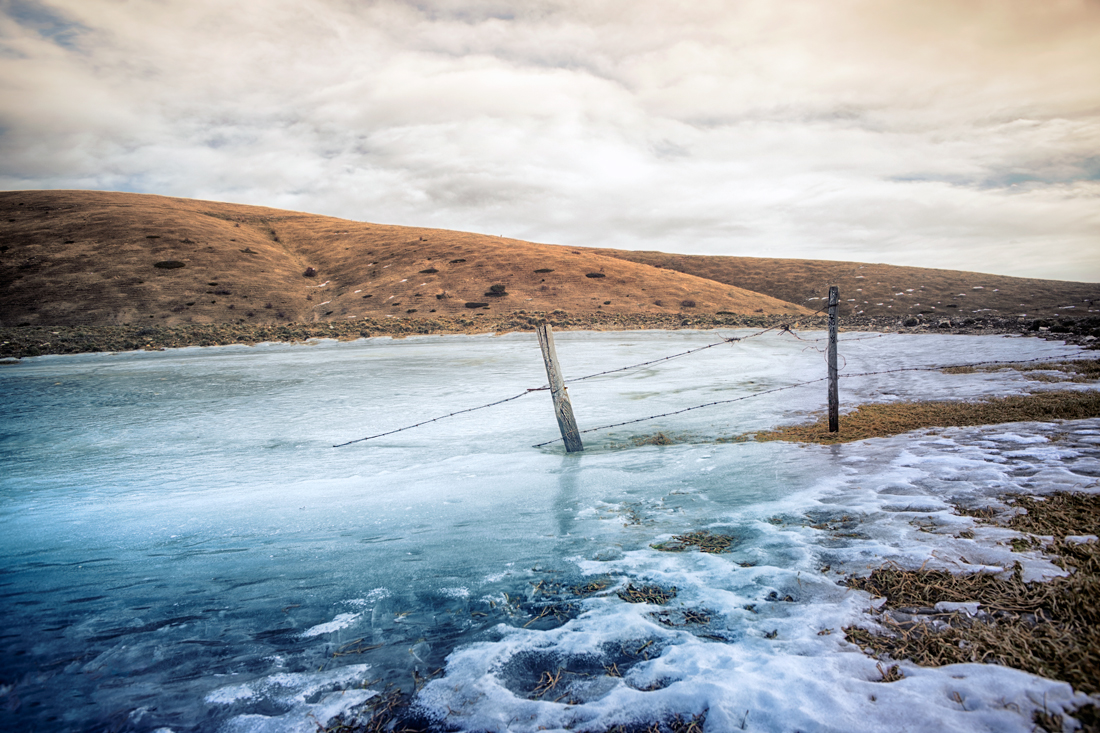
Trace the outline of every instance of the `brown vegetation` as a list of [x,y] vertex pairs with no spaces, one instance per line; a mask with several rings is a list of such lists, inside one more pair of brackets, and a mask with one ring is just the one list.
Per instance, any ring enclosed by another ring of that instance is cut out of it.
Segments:
[[712,534],[704,529],[683,534],[674,536],[672,540],[666,542],[651,544],[652,548],[660,551],[671,552],[681,552],[696,546],[700,552],[716,554],[728,551],[737,539],[728,535]]
[[[320,338],[351,340],[366,337],[391,336],[397,338],[420,335],[501,333],[533,330],[543,320],[559,330],[619,331],[637,329],[714,328],[767,328],[779,326],[791,318],[782,316],[684,316],[680,314],[570,313],[559,309],[552,312],[519,310],[508,314],[497,314],[481,308],[466,310],[462,315],[437,317],[434,313],[420,318],[367,317],[340,321],[301,323],[230,323],[155,325],[153,321],[119,326],[46,326],[0,327],[0,357],[15,357],[92,352],[117,351],[274,342],[296,342]],[[824,320],[817,317],[804,320],[807,327],[822,327]]]
[[[895,566],[878,567],[867,578],[849,578],[848,585],[886,600],[878,616],[882,632],[856,627],[845,628],[846,638],[868,652],[896,659],[907,658],[924,667],[969,662],[996,663],[1070,683],[1076,690],[1095,695],[1100,691],[1100,611],[1095,602],[1100,593],[1100,547],[1095,540],[1086,543],[1066,540],[1067,536],[1100,533],[1100,496],[1060,492],[1048,497],[1012,496],[1005,498],[1015,510],[1024,510],[999,523],[1028,534],[1020,549],[1042,545],[1037,535],[1054,536],[1044,549],[1069,575],[1046,582],[1023,583],[1019,563],[1009,575],[982,573],[959,575],[940,570],[904,570]],[[937,612],[935,605],[940,602],[979,603],[977,615]],[[1097,724],[1096,708],[1089,706],[1074,713],[1084,723]],[[1044,720],[1035,720],[1049,730],[1063,730],[1058,716],[1047,714]]]
[[684,300],[693,300],[700,311],[799,315],[808,312],[799,306],[710,280],[590,252],[499,237],[442,230],[372,224],[268,208],[136,194],[83,191],[0,191],[0,325],[78,326],[83,325],[331,322],[368,317],[413,320],[466,313],[466,303],[490,302],[481,307],[498,316],[521,310],[565,309],[575,313],[677,314]]
[[815,310],[824,307],[829,285],[838,285],[841,293],[840,315],[892,316],[899,319],[921,316],[925,319],[961,321],[971,318],[1026,315],[1032,318],[1050,318],[1055,316],[1088,315],[1090,309],[1100,313],[1100,284],[1012,277],[960,271],[840,261],[671,254],[660,252],[592,248],[586,251],[683,273],[765,294]]
[[983,372],[992,372],[1004,369],[1008,369],[1022,372],[1029,379],[1045,382],[1067,382],[1082,383],[1100,380],[1100,359],[1080,359],[1052,362],[1026,363],[954,367],[943,368],[943,373],[960,374]]
[[985,425],[1010,422],[1065,419],[1082,419],[1100,416],[1100,391],[1053,391],[1033,394],[988,398],[971,402],[957,401],[902,402],[861,405],[851,412],[840,415],[840,432],[829,433],[827,415],[810,424],[791,426],[725,439],[731,441],[749,440],[764,441],[777,440],[831,444],[895,435],[923,428]]
[[[492,302],[478,308],[499,317],[520,310],[567,310],[576,315],[614,314],[711,316],[757,314],[797,315],[821,309],[828,284],[840,284],[843,301],[840,315],[889,318],[896,326],[975,329],[1027,313],[1025,329],[1070,332],[1100,296],[1100,285],[1003,277],[933,269],[810,260],[701,256],[557,246],[462,232],[364,223],[268,208],[135,194],[86,191],[0,191],[0,326],[62,326],[313,323],[372,317],[413,321],[462,313],[466,303]],[[230,290],[232,295],[217,297],[214,288]],[[1088,330],[1100,332],[1100,315]]]

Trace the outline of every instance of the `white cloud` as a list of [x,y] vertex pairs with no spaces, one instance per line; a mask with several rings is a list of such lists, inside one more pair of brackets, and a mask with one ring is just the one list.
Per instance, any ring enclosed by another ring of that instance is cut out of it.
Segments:
[[1100,53],[1100,4],[1083,0],[953,2],[790,1],[697,2],[678,7],[656,1],[610,2],[355,2],[351,0],[138,3],[121,0],[0,0],[0,187],[81,187],[132,190],[278,206],[365,220],[481,231],[550,242],[690,252],[863,260],[1100,281]]

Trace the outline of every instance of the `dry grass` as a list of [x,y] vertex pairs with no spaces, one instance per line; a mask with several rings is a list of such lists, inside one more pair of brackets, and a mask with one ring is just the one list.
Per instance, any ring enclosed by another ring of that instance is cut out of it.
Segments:
[[1048,497],[1040,498],[1023,495],[1018,495],[1011,498],[1011,504],[1024,511],[1016,514],[1007,522],[1007,526],[1018,531],[1040,535],[1048,535],[1064,537],[1066,533],[1075,534],[1071,530],[1075,528],[1079,533],[1100,534],[1100,497],[1092,495],[1058,492]]
[[[941,371],[950,374],[967,374],[979,372],[991,372],[1007,369],[1022,372],[1029,379],[1044,382],[1062,382],[1085,383],[1100,380],[1100,359],[1081,359],[1036,363],[1022,363],[997,365],[949,367]],[[1052,371],[1063,373],[1064,377],[1043,373]]]
[[840,430],[836,433],[829,433],[827,415],[812,423],[786,427],[720,440],[724,442],[734,442],[750,438],[759,441],[783,441],[833,444],[895,435],[919,429],[985,425],[1010,422],[1084,419],[1100,416],[1100,391],[1050,391],[1036,394],[989,398],[973,402],[942,401],[903,402],[861,405],[851,412],[840,416]]
[[672,540],[650,545],[654,549],[667,552],[681,552],[691,547],[698,547],[701,552],[717,554],[728,551],[737,539],[728,535],[712,534],[706,530],[702,530],[674,536]]
[[629,603],[647,603],[661,605],[666,603],[677,595],[676,587],[665,589],[655,585],[634,586],[631,582],[627,587],[617,592],[618,597]]
[[[969,662],[995,663],[1070,683],[1076,689],[1093,695],[1100,692],[1100,546],[1095,542],[1082,544],[1064,541],[1066,536],[1100,532],[1100,496],[1061,493],[1044,500],[1023,496],[1011,497],[1014,504],[1028,513],[1013,516],[1006,524],[1019,530],[1055,536],[1055,542],[1046,549],[1071,575],[1046,582],[1023,583],[1019,565],[1006,577],[985,573],[957,575],[941,570],[905,570],[887,565],[874,570],[868,578],[849,578],[849,585],[886,600],[879,620],[889,633],[882,634],[855,627],[845,629],[846,637],[867,651],[930,666]],[[936,613],[933,609],[938,602],[979,602],[979,615],[972,617],[959,613]]]
[[[1057,317],[1045,326],[1056,333],[1065,319],[1082,319],[1084,300],[1100,300],[1100,284],[1005,277],[957,271],[814,260],[683,255],[548,245],[488,235],[366,223],[269,208],[136,194],[87,191],[0,191],[0,321],[6,325],[73,326],[336,322],[366,316],[417,322],[438,316],[501,315],[521,309],[563,309],[580,316],[760,314],[806,315],[821,308],[829,284],[842,288],[841,315],[889,318],[890,323],[919,315],[936,328],[944,318],[964,329],[990,317]],[[488,309],[466,309],[465,302],[487,302]],[[211,288],[229,289],[230,295],[218,296]],[[1100,335],[1095,318],[1087,326]],[[156,262],[183,264],[159,268]]]
[[425,721],[415,720],[410,717],[410,701],[408,696],[399,689],[393,688],[372,698],[356,714],[339,716],[325,726],[317,724],[318,733],[427,733],[430,729]]
[[572,591],[575,595],[584,596],[589,596],[604,591],[610,586],[612,582],[610,578],[599,578],[577,586],[572,587]]
[[[797,305],[707,279],[572,248],[471,233],[366,223],[277,209],[138,194],[86,191],[0,191],[0,323],[7,325],[53,326],[164,325],[244,323],[337,322],[370,317],[414,322],[439,317],[496,317],[519,310],[565,310],[574,315],[679,314],[686,294],[698,304],[696,311],[798,315],[809,312]],[[465,303],[486,303],[484,308],[468,309]]]
[[[988,316],[1015,316],[1025,312],[1031,317],[1062,318],[1071,313],[1084,314],[1090,306],[1083,301],[1100,301],[1100,284],[1020,278],[951,270],[839,261],[696,255],[610,249],[590,249],[591,252],[676,271],[762,293],[815,310],[823,306],[830,284],[841,288],[841,316],[862,312],[867,315],[900,317],[923,315],[933,326],[945,318],[958,323]],[[1066,305],[1077,305],[1075,310],[1063,310]]]
[[671,445],[676,442],[663,432],[659,432],[654,435],[642,437],[637,437],[633,439],[633,444],[637,446],[656,445],[660,446],[667,445]]
[[628,725],[621,725],[606,729],[605,733],[703,733],[706,715],[702,713],[688,718],[680,716],[674,716],[667,721]]

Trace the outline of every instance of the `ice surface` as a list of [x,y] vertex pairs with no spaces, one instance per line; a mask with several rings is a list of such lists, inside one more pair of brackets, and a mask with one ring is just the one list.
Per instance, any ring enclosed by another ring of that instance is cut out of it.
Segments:
[[[1018,560],[1033,579],[1063,573],[1037,553],[1011,553],[1012,532],[954,514],[951,503],[983,503],[1009,491],[1098,490],[1100,420],[938,430],[832,447],[766,443],[714,444],[714,438],[800,420],[825,405],[824,383],[587,435],[583,455],[530,447],[558,435],[547,392],[343,449],[331,445],[523,392],[546,381],[535,337],[516,335],[433,337],[37,358],[0,370],[0,603],[3,615],[0,723],[10,729],[309,730],[385,688],[438,674],[421,692],[422,711],[447,726],[471,730],[598,729],[619,723],[707,711],[707,730],[899,730],[1029,730],[1036,707],[1057,712],[1076,699],[1068,686],[1004,668],[970,664],[927,670],[902,663],[906,679],[882,685],[876,663],[843,640],[842,626],[869,623],[870,599],[835,582],[884,561],[968,571],[1002,570]],[[769,335],[569,387],[581,429],[750,394],[825,376],[820,342]],[[1075,354],[1062,344],[1018,338],[845,334],[845,372]],[[1010,371],[964,374],[918,371],[843,379],[841,403],[1005,394],[1052,387]],[[714,332],[557,333],[558,352],[567,378],[656,358],[718,340]],[[736,536],[728,554],[658,553],[651,545],[697,528]],[[631,582],[678,589],[668,606],[624,603],[614,592]],[[541,670],[570,670],[561,692],[533,699]],[[632,439],[661,431],[693,442],[638,448]],[[569,588],[598,578],[610,584],[603,592],[579,597]],[[688,625],[686,611],[707,619]]]

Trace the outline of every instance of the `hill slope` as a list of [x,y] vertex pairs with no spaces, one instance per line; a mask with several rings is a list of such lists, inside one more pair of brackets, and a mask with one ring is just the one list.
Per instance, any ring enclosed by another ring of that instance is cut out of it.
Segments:
[[[925,321],[943,319],[1079,316],[1100,311],[1100,284],[1017,278],[946,270],[831,261],[689,255],[549,245],[453,231],[372,224],[268,208],[136,194],[83,191],[0,191],[0,326],[61,326],[314,323],[369,317],[401,320],[564,310],[573,315],[713,315],[717,313],[799,315],[822,308],[829,284],[841,286],[842,315],[897,318],[923,314]],[[175,268],[156,268],[157,262],[183,263]]]
[[73,326],[77,325],[307,322],[385,316],[407,319],[485,312],[491,314],[562,309],[572,313],[634,313],[719,312],[797,315],[808,311],[781,300],[692,275],[591,251],[453,231],[372,224],[267,208],[137,194],[84,191],[0,191],[0,325]]
[[677,271],[762,293],[816,310],[821,307],[830,285],[838,285],[841,293],[841,315],[894,316],[916,315],[955,317],[1039,317],[1087,315],[1090,309],[1100,314],[1100,284],[1011,277],[949,270],[837,261],[669,254],[652,251],[634,251],[590,248],[590,252]]

